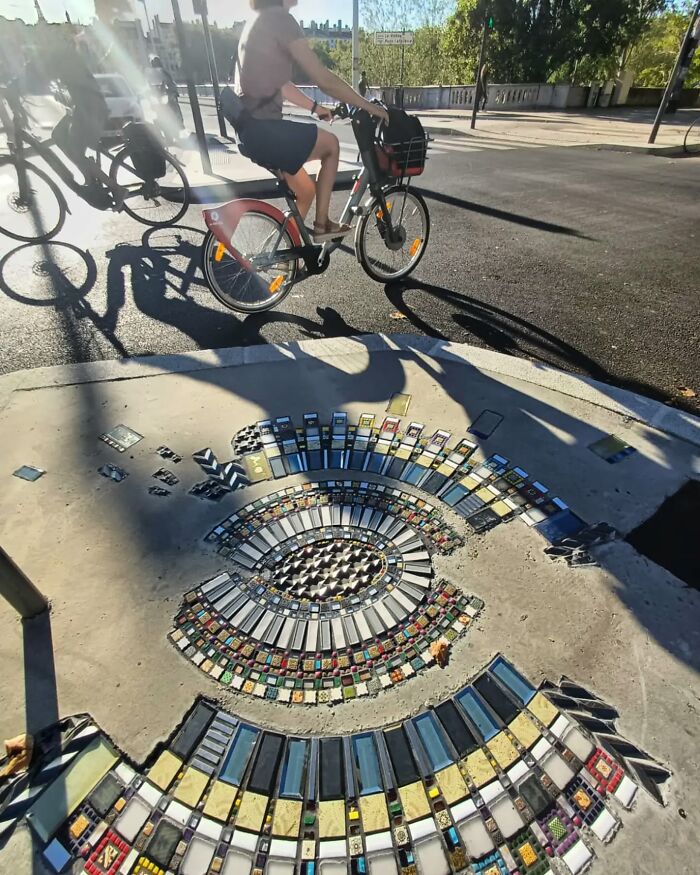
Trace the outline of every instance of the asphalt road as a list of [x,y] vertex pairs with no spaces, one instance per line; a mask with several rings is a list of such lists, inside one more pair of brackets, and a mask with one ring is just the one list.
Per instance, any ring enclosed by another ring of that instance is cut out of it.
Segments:
[[[700,257],[700,158],[673,159],[588,149],[473,147],[456,138],[436,143],[427,171],[419,182],[431,210],[432,234],[428,252],[412,280],[387,288],[370,281],[350,252],[337,252],[327,274],[299,283],[277,311],[243,318],[222,308],[205,287],[198,265],[203,224],[198,208],[191,208],[182,227],[149,233],[127,217],[99,213],[71,201],[76,210],[55,244],[20,248],[0,237],[0,318],[3,329],[0,371],[79,361],[372,332],[408,332],[458,340],[547,363],[660,398],[698,413],[698,400],[681,391],[685,386],[700,394],[699,319]],[[345,194],[337,193],[337,214]]]

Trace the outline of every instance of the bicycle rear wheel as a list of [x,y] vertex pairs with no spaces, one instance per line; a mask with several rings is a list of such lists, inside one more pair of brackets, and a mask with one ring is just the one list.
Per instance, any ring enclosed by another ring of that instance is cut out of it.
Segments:
[[[256,271],[246,270],[225,248],[210,231],[205,238],[202,251],[202,269],[206,280],[215,297],[228,308],[237,312],[248,313],[266,311],[280,303],[290,291],[297,277],[297,259],[281,261]],[[281,224],[264,213],[250,211],[243,214],[231,239],[231,245],[247,259],[273,252],[276,243],[276,249],[289,249],[294,245],[288,230],[281,234]]]
[[[66,214],[66,203],[62,193],[54,181],[43,171],[26,162],[22,162],[21,171],[16,160],[12,157],[0,158],[0,232],[16,240],[29,243],[45,242],[55,236],[63,226]],[[24,173],[24,182],[20,185],[20,172]]]
[[700,154],[700,119],[698,119],[692,123],[685,134],[684,143],[684,151],[689,154]]
[[382,210],[378,202],[374,201],[358,225],[355,237],[355,246],[360,263],[367,274],[376,281],[385,283],[405,278],[417,267],[427,247],[430,233],[430,220],[427,205],[422,197],[405,186],[396,185],[383,192],[393,225],[400,237],[396,242],[390,241]]
[[[164,227],[176,224],[186,212],[190,204],[190,193],[188,181],[178,161],[166,151],[163,155],[166,166],[166,174],[158,179],[150,179],[136,169],[128,146],[116,155],[110,169],[110,179],[129,191],[122,207],[126,213],[139,222],[154,227]],[[179,200],[171,200],[174,196]]]

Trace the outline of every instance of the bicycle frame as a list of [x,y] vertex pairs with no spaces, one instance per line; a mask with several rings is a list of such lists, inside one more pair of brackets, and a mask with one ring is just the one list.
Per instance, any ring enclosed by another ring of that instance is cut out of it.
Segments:
[[[216,209],[202,211],[208,228],[227,252],[247,270],[259,271],[284,261],[302,258],[308,275],[319,274],[326,269],[331,254],[343,244],[343,239],[333,240],[320,245],[315,243],[298,210],[295,197],[280,174],[278,180],[287,202],[288,209],[285,213],[267,202],[253,199],[241,199],[230,202]],[[249,211],[261,212],[279,223],[280,229],[270,251],[247,258],[231,245],[231,239],[242,216]],[[387,230],[390,235],[393,231],[391,213],[387,207],[382,184],[373,180],[371,170],[365,166],[355,178],[351,193],[345,205],[340,220],[341,224],[350,222],[363,214],[362,202],[369,188],[386,218]],[[286,233],[292,239],[293,248],[277,249]]]
[[[62,159],[51,148],[52,139],[42,141],[33,136],[19,121],[17,108],[9,104],[12,111],[11,118],[4,108],[2,98],[0,98],[1,115],[0,119],[8,132],[8,143],[10,155],[16,158],[20,171],[19,176],[20,194],[24,196],[25,175],[21,171],[29,157],[37,155],[44,160],[68,188],[92,206],[102,209],[92,196],[96,189],[88,183],[80,183]],[[103,149],[95,150],[99,161],[101,155],[113,161],[126,146],[123,146],[115,155]],[[100,192],[104,189],[100,186]]]

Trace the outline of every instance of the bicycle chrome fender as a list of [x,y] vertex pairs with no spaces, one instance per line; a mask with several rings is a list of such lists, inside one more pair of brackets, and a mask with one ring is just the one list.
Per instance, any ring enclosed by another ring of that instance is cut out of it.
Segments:
[[[253,270],[252,265],[237,252],[231,245],[231,239],[243,215],[251,211],[264,214],[280,224],[280,228],[285,222],[285,216],[280,210],[267,202],[253,199],[238,199],[226,203],[215,208],[203,210],[203,217],[208,229],[214,236],[239,263],[247,270]],[[295,223],[289,222],[286,227],[295,247],[303,245]]]

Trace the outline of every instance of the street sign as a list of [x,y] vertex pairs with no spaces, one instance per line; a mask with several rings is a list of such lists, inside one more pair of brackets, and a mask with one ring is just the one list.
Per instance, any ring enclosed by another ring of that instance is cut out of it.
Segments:
[[414,32],[405,31],[403,32],[376,32],[374,35],[374,41],[376,45],[413,46],[415,36]]
[[193,8],[194,14],[199,15],[208,15],[207,0],[193,0]]

